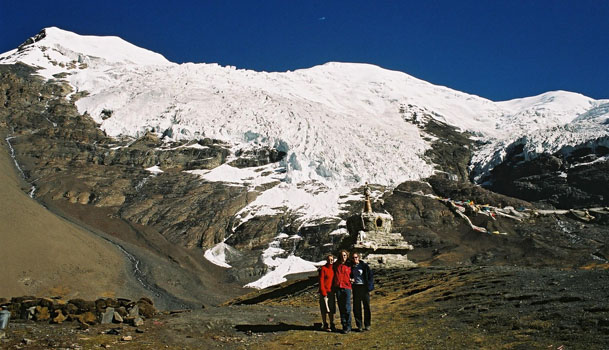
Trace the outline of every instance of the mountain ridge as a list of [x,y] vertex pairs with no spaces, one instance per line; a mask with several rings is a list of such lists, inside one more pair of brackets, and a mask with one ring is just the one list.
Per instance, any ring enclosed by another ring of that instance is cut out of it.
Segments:
[[[51,47],[61,40],[67,41],[64,46],[74,46],[73,52],[87,45],[109,51],[104,60],[115,64],[70,69],[47,63],[38,56],[6,53],[0,56],[4,62],[33,60],[42,67],[43,75],[62,74],[78,92],[87,91],[88,95],[76,102],[80,112],[90,114],[109,135],[135,137],[149,131],[177,140],[190,139],[199,135],[231,141],[239,148],[251,148],[256,142],[273,148],[288,145],[285,181],[292,182],[315,180],[331,186],[360,184],[365,181],[383,184],[396,184],[404,180],[425,178],[435,171],[422,156],[430,146],[418,129],[403,119],[421,118],[424,114],[491,141],[479,152],[483,157],[474,158],[474,168],[487,172],[503,158],[492,160],[498,147],[531,129],[544,129],[569,122],[604,100],[595,101],[580,94],[558,91],[510,101],[495,102],[444,87],[431,84],[402,72],[392,71],[368,64],[330,62],[310,68],[281,73],[254,72],[209,64],[176,64],[162,59],[151,65],[116,64],[116,52],[133,52],[153,54],[114,37],[81,36],[52,27],[44,30],[49,35],[31,44],[42,49],[48,39]],[[395,150],[406,159],[390,169],[383,169],[387,176],[373,175],[381,172],[378,167],[368,166]],[[108,50],[107,40],[119,46],[131,49]],[[339,143],[327,141],[334,139],[329,134],[350,144],[345,148]],[[355,142],[352,135],[363,142]]]

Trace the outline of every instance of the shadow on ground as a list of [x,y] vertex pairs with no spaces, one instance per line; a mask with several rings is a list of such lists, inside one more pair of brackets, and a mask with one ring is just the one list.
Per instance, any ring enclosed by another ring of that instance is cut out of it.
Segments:
[[285,323],[280,323],[275,325],[264,324],[254,325],[236,325],[235,328],[238,331],[243,332],[248,334],[253,333],[262,333],[283,332],[292,330],[307,331],[317,331],[321,327],[313,325],[309,326],[289,324]]

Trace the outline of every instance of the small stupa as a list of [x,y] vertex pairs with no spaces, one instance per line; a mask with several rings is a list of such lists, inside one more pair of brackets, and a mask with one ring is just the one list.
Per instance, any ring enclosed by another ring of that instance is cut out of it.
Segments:
[[370,198],[371,192],[367,182],[364,189],[364,200],[362,214],[352,216],[347,219],[347,228],[351,236],[354,240],[353,251],[359,252],[368,263],[374,267],[410,267],[417,265],[407,258],[407,253],[414,248],[403,238],[401,233],[391,232],[392,228],[393,218],[389,213],[383,213],[373,212]]

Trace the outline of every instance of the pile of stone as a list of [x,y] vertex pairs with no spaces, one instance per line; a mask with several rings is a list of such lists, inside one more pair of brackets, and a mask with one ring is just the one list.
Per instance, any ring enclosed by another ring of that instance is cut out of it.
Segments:
[[81,299],[72,299],[67,301],[58,297],[48,298],[39,298],[31,296],[23,296],[21,297],[14,297],[9,300],[0,298],[0,308],[11,312],[11,319],[30,320],[60,324],[66,321],[75,321],[85,326],[101,323],[124,323],[137,327],[143,325],[145,318],[152,318],[157,312],[152,301],[144,296],[137,301],[121,298],[101,298],[94,301],[89,301]]

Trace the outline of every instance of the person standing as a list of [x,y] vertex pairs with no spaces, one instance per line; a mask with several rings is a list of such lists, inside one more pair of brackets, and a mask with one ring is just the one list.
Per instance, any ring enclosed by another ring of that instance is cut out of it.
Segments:
[[319,291],[320,295],[319,302],[323,325],[323,329],[327,331],[335,331],[336,329],[334,323],[334,315],[336,311],[335,293],[332,290],[332,286],[334,275],[333,265],[334,261],[334,256],[330,253],[326,258],[326,264],[322,266],[319,272]]
[[338,258],[333,267],[334,271],[333,288],[335,292],[339,310],[342,328],[342,333],[346,334],[351,331],[351,294],[352,290],[351,281],[351,269],[348,262],[349,253],[345,250],[341,250],[339,253]]
[[[352,261],[351,272],[353,279],[352,287],[353,295],[353,312],[358,332],[359,331],[369,331],[371,323],[370,300],[370,291],[374,289],[373,274],[368,264],[361,260],[359,253],[353,253],[351,259]],[[362,306],[364,312],[362,317]]]

